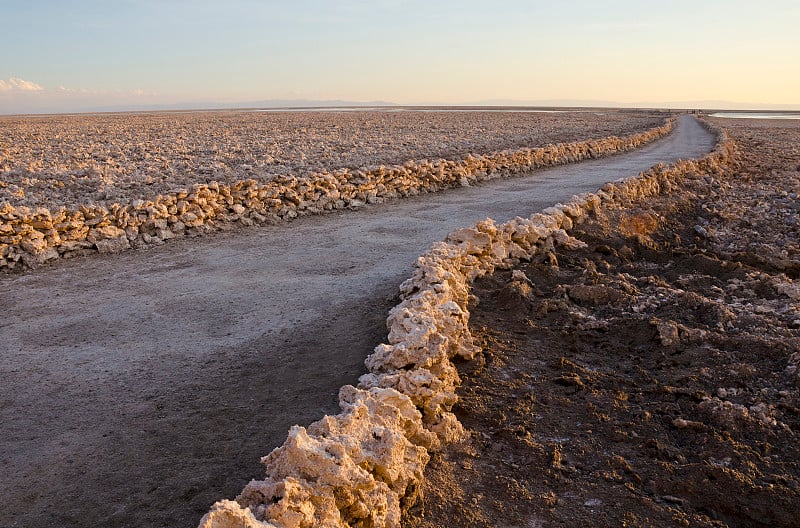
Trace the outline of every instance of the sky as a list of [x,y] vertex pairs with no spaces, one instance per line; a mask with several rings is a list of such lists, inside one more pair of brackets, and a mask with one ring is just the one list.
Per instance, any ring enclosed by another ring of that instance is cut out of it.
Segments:
[[682,102],[707,102],[706,108],[729,102],[728,108],[800,107],[800,0],[562,0],[457,0],[223,0],[0,0],[0,113],[64,112],[198,104],[229,105],[266,100],[381,101],[401,104],[572,103],[676,107]]

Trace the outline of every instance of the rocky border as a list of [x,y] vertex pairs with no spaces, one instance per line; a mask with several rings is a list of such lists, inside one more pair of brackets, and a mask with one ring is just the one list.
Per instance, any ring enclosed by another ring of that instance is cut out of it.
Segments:
[[306,428],[294,425],[285,443],[263,458],[267,479],[250,481],[235,501],[225,500],[216,503],[200,522],[200,528],[400,527],[401,512],[416,502],[429,452],[463,436],[463,428],[451,411],[460,380],[452,358],[472,359],[478,351],[468,329],[470,284],[479,277],[546,253],[556,245],[569,247],[582,245],[567,232],[588,217],[645,197],[677,190],[684,179],[723,174],[735,164],[735,145],[722,130],[703,123],[718,134],[716,150],[700,159],[656,166],[636,176],[604,185],[599,191],[576,196],[567,204],[558,204],[528,218],[517,218],[497,226],[492,219],[455,231],[418,258],[412,276],[400,286],[402,302],[391,310],[387,320],[388,343],[379,345],[365,362],[369,372],[360,378],[358,387],[346,386],[339,391],[341,414],[325,417]]
[[265,184],[249,179],[230,184],[217,183],[193,185],[191,189],[178,189],[150,200],[137,200],[125,205],[116,203],[109,206],[87,205],[74,209],[58,209],[15,207],[7,202],[0,204],[0,272],[35,268],[50,260],[96,252],[109,253],[155,244],[180,236],[195,236],[233,224],[252,225],[288,220],[299,216],[346,208],[358,208],[368,203],[380,203],[388,199],[415,195],[525,172],[538,168],[605,156],[634,149],[669,133],[675,120],[669,117],[662,126],[620,138],[616,136],[540,147],[498,151],[485,155],[469,155],[463,160],[410,161],[405,164],[355,170],[345,169],[315,173],[307,177],[278,176]]

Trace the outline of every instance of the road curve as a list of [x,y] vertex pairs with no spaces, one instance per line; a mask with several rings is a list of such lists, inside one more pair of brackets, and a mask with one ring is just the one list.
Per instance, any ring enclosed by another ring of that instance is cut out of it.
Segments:
[[306,424],[337,410],[336,395],[341,385],[357,382],[366,355],[385,338],[385,318],[400,284],[409,274],[416,256],[454,229],[491,216],[500,222],[517,215],[526,216],[580,192],[594,191],[605,182],[638,173],[657,163],[702,156],[713,148],[714,138],[690,116],[683,116],[671,135],[636,151],[608,158],[536,171],[524,176],[430,194],[348,212],[301,218],[289,224],[239,230],[191,240],[178,240],[159,248],[60,262],[52,268],[0,278],[0,413],[0,526],[193,526],[216,499],[235,496],[250,478],[262,476],[258,459],[283,441],[292,423]]

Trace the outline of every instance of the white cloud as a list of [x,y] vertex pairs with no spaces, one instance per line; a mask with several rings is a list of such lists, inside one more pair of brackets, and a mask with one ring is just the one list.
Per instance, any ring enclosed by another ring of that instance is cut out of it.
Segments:
[[24,92],[41,91],[45,89],[36,83],[12,76],[8,81],[0,79],[0,92]]
[[0,114],[51,113],[82,111],[111,110],[137,108],[147,105],[161,104],[163,97],[156,92],[138,88],[128,89],[102,89],[64,86],[44,87],[36,83],[15,77],[8,79],[0,79]]

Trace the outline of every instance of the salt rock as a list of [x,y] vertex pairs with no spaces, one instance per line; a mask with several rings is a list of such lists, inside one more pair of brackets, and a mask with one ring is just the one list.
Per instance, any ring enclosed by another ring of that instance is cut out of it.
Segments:
[[749,409],[743,405],[721,400],[717,397],[707,397],[706,395],[698,405],[698,410],[705,415],[718,426],[734,431],[738,430],[748,422],[755,422],[765,426],[777,426],[777,420],[772,416],[774,409],[768,405],[762,403],[750,407]]
[[116,253],[124,250],[130,248],[130,244],[128,239],[123,232],[122,236],[115,238],[111,238],[99,240],[94,244],[100,254],[111,253]]
[[86,237],[88,242],[93,243],[105,239],[114,239],[126,236],[125,235],[125,231],[115,226],[104,226],[90,229]]
[[566,215],[576,224],[585,214],[583,207],[576,201],[571,201],[566,204],[557,204],[556,207],[560,209]]
[[588,247],[587,244],[569,235],[562,229],[558,229],[553,232],[552,236],[555,243],[568,249],[582,249]]
[[447,338],[443,336],[437,336],[433,339],[429,339],[429,344],[422,351],[417,347],[410,347],[405,343],[398,343],[393,345],[381,344],[376,347],[371,355],[366,358],[365,363],[367,369],[374,372],[418,368],[425,368],[447,359],[446,348]]
[[[307,486],[309,495],[337,498],[334,502],[326,501],[315,505],[314,512],[315,522],[338,517],[341,523],[342,510],[354,510],[363,515],[372,516],[374,521],[379,521],[388,514],[387,509],[400,503],[398,497],[391,493],[388,484],[378,480],[365,468],[358,464],[369,459],[364,453],[365,447],[358,444],[365,435],[372,437],[373,427],[366,418],[366,411],[361,411],[355,419],[366,422],[360,431],[354,431],[350,420],[344,426],[349,429],[344,438],[336,425],[328,423],[325,428],[331,430],[332,437],[310,435],[305,428],[298,426],[292,428],[285,443],[263,459],[270,481],[293,478]],[[342,420],[338,416],[322,418],[328,422]],[[250,483],[242,494],[247,495],[248,489],[260,485]],[[274,517],[276,507],[272,509],[270,517]],[[282,509],[297,510],[280,505]],[[345,497],[337,497],[337,492]]]
[[[252,512],[254,518],[266,527],[276,526],[282,528],[342,527],[342,520],[332,489],[316,487],[311,483],[290,477],[280,480],[251,481],[237,498],[237,502],[228,505],[235,514],[243,511]],[[251,528],[248,524],[241,528]],[[209,528],[218,528],[212,524]]]
[[507,246],[507,252],[508,258],[514,261],[510,265],[515,265],[521,260],[526,260],[530,258],[533,252],[531,251],[530,246],[524,247],[510,241]]
[[547,234],[546,230],[538,226],[536,226],[528,219],[517,217],[506,224],[506,229],[509,231],[510,239],[523,247],[530,247]]
[[356,402],[363,402],[370,410],[372,414],[383,416],[392,416],[403,433],[413,444],[425,446],[430,438],[430,434],[422,425],[422,416],[420,412],[407,395],[392,388],[385,388],[365,390],[348,385],[340,388],[339,397],[340,405],[352,405]]
[[402,500],[410,504],[415,501],[419,493],[423,470],[429,459],[426,449],[413,443],[409,438],[430,444],[432,434],[423,429],[420,414],[409,398],[392,389],[374,388],[368,391],[346,386],[340,392],[341,415],[325,417],[307,429],[297,426],[292,428],[286,442],[263,459],[268,475],[267,480],[250,482],[235,503],[220,501],[204,519],[202,528],[253,527],[271,527],[267,519],[279,526],[305,527],[318,526],[342,527],[359,525],[381,527],[399,527]]
[[242,508],[237,502],[229,500],[221,500],[214,504],[206,515],[201,520],[198,528],[279,528],[275,524],[259,521],[248,508]]
[[391,310],[387,318],[387,327],[389,331],[387,339],[390,344],[404,343],[409,349],[425,349],[434,341],[441,341],[437,334],[451,335],[456,336],[464,331],[468,317],[465,311],[460,308],[458,304],[445,298],[440,306],[433,303],[437,301],[434,290],[428,288],[408,298]]
[[30,268],[34,269],[48,261],[56,259],[60,256],[58,252],[54,247],[47,247],[36,253],[22,253],[22,260]]
[[669,347],[675,345],[680,341],[678,325],[672,321],[661,321],[656,323],[659,339],[663,347]]
[[571,218],[563,212],[561,208],[557,206],[553,206],[547,208],[542,211],[542,213],[549,216],[553,218],[557,227],[566,230],[572,229],[573,225]]
[[43,234],[38,231],[30,231],[20,243],[20,246],[24,251],[34,255],[44,252],[47,248],[48,245]]
[[601,305],[613,303],[618,301],[624,296],[621,292],[611,287],[600,285],[575,285],[569,287],[567,293],[569,297],[575,301],[585,304],[594,305]]
[[364,375],[359,379],[359,387],[364,388],[383,387],[392,388],[408,396],[415,406],[422,411],[424,423],[434,424],[439,422],[442,415],[450,410],[457,400],[455,389],[460,383],[459,374],[451,362],[445,362],[433,366],[429,369],[421,368],[410,370],[401,370],[382,373],[372,373]]
[[541,213],[535,213],[529,218],[533,226],[545,229],[549,236],[549,232],[556,229],[560,229],[557,219],[549,215]]
[[593,193],[582,195],[578,195],[573,202],[574,203],[583,210],[588,211],[598,211],[601,206],[601,199],[597,194]]
[[482,232],[475,228],[462,228],[449,233],[445,239],[446,242],[460,245],[470,254],[479,254],[487,250],[492,245],[492,238],[488,233]]

